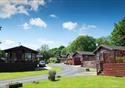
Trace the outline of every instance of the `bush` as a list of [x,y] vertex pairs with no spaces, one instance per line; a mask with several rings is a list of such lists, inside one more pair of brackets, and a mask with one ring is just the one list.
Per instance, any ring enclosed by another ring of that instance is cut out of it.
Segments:
[[54,71],[50,70],[49,73],[48,79],[52,81],[56,81],[55,80],[56,71]]
[[91,70],[88,68],[84,69],[88,72]]
[[57,58],[55,57],[51,57],[49,60],[50,63],[56,63],[57,62]]
[[11,83],[13,84],[9,84],[9,88],[18,88],[23,86],[23,84],[21,83]]

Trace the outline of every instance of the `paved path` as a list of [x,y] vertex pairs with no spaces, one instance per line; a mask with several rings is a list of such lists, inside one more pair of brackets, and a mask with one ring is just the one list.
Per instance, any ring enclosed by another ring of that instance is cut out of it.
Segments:
[[[90,75],[96,75],[96,73],[94,72],[91,73],[81,72],[81,67],[79,66],[74,66],[62,64],[52,64],[49,66],[57,66],[62,68],[63,70],[61,72],[57,73],[57,76],[72,76],[85,75],[83,76]],[[36,81],[45,79],[49,78],[48,77],[47,73],[46,75],[31,76],[30,77],[20,78],[5,80],[0,80],[0,85],[5,85],[11,83],[19,82],[24,83]]]

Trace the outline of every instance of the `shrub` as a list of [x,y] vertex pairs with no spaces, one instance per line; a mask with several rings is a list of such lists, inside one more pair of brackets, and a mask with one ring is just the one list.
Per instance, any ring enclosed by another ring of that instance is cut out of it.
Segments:
[[57,58],[55,57],[51,57],[49,60],[50,63],[56,63],[57,62]]
[[48,79],[52,81],[56,81],[55,80],[56,71],[54,71],[50,70],[49,72]]
[[9,87],[10,88],[18,88],[23,86],[23,84],[21,83],[12,83],[8,85]]
[[91,70],[88,68],[84,69],[88,72]]

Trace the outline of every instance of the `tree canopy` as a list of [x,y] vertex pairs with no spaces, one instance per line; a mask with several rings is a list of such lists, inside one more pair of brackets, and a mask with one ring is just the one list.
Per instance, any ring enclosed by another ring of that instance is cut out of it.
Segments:
[[103,44],[106,45],[111,45],[111,37],[109,36],[107,37],[101,37],[96,39],[96,43],[99,45]]
[[3,57],[5,57],[5,52],[1,50],[0,51],[0,58]]
[[125,46],[125,41],[122,40],[122,37],[125,36],[125,16],[123,19],[114,25],[114,29],[112,33],[111,34],[112,38],[111,36],[112,40],[112,43],[115,45],[121,46]]
[[62,51],[65,47],[63,46],[61,46],[57,48],[53,48],[49,50],[49,51],[53,57],[59,57],[60,56]]
[[40,49],[39,50],[40,54],[44,55],[43,56],[43,58],[46,62],[51,56],[52,55],[48,52],[49,50],[49,46],[47,45],[42,45]]
[[70,52],[83,51],[93,51],[96,47],[96,41],[93,37],[89,36],[81,36],[77,37],[67,48],[67,51]]

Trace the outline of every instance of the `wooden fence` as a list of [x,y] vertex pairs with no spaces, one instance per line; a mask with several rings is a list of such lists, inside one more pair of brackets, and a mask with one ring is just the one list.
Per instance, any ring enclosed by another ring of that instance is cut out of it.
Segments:
[[125,63],[104,63],[103,66],[103,71],[104,75],[109,76],[125,76]]

